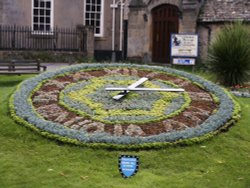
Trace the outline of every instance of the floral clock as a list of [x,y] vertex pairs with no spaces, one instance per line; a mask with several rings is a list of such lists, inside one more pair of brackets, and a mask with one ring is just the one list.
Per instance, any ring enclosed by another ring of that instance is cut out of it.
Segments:
[[[10,101],[10,109],[12,117],[18,122],[36,131],[45,136],[65,142],[92,147],[114,148],[123,149],[156,148],[179,144],[188,144],[201,141],[209,138],[216,134],[222,129],[227,127],[238,119],[240,110],[238,105],[224,89],[212,83],[201,78],[188,73],[164,67],[142,65],[122,64],[113,64],[104,63],[100,64],[81,64],[67,67],[54,72],[47,72],[27,80],[20,84]],[[111,87],[127,87],[143,77],[149,78],[139,87],[144,88],[183,88],[185,92],[168,92],[130,91],[126,96],[119,100],[114,100],[113,97],[117,95],[120,91],[108,91],[104,88]]]

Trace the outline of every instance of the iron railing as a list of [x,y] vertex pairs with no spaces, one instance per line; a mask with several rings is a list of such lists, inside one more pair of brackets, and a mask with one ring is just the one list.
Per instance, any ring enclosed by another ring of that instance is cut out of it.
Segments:
[[38,31],[33,31],[31,27],[23,26],[15,26],[17,25],[12,26],[0,25],[0,50],[34,50],[57,51],[80,51],[83,47],[83,43],[80,31],[74,28],[55,28],[50,31],[46,32]]

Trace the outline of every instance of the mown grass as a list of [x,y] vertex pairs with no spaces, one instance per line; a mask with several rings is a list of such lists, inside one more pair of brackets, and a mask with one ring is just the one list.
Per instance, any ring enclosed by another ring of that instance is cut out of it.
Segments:
[[[110,187],[121,188],[139,187],[147,188],[190,187],[228,188],[226,187],[239,188],[250,187],[250,109],[250,99],[236,98],[242,108],[242,117],[240,121],[228,131],[220,134],[212,139],[202,143],[186,147],[175,147],[158,150],[144,151],[113,151],[98,149],[92,149],[64,144],[43,137],[34,133],[28,129],[17,124],[10,118],[8,111],[8,101],[10,96],[14,91],[17,84],[30,76],[0,76],[0,188],[12,188],[57,187],[81,187],[81,188]],[[128,179],[123,179],[119,173],[118,168],[118,157],[122,154],[138,155],[140,159],[140,169],[135,177]]]

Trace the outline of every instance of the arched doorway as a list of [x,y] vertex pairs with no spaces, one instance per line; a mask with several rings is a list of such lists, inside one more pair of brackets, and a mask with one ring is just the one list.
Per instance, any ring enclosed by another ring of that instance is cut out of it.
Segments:
[[171,33],[178,33],[179,19],[178,12],[178,8],[175,6],[167,4],[165,4],[157,7],[152,10],[152,29],[153,33],[152,46],[152,61],[155,62],[166,63],[170,63],[170,39]]

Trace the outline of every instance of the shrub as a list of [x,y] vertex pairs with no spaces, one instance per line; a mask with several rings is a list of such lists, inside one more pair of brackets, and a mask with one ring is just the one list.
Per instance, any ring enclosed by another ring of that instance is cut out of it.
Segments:
[[242,22],[238,22],[233,24],[225,26],[217,35],[211,45],[210,44],[208,59],[212,69],[217,76],[217,80],[223,84],[227,86],[231,86],[239,84],[242,84],[250,79],[250,33],[249,28],[241,23]]

